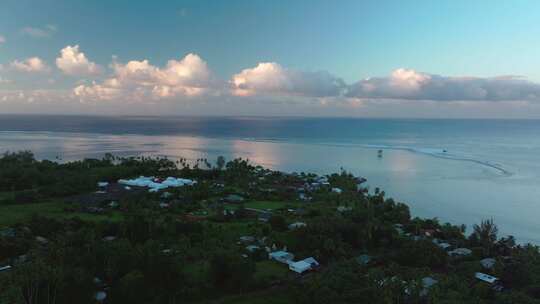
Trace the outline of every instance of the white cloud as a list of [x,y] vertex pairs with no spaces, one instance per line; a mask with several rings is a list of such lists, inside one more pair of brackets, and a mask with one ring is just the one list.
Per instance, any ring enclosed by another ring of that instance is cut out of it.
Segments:
[[48,66],[43,60],[38,57],[33,57],[22,60],[24,61],[15,60],[9,65],[14,69],[18,71],[25,72],[45,72],[49,71],[49,67]]
[[350,86],[347,96],[352,97],[382,99],[415,100],[450,101],[511,101],[540,100],[540,84],[531,82],[521,77],[511,76],[505,76],[488,78],[470,77],[452,77],[423,73],[408,69],[396,69],[389,77],[369,78],[358,82]]
[[56,66],[66,74],[71,75],[93,75],[101,73],[101,67],[95,63],[88,60],[85,54],[79,50],[79,44],[74,46],[67,46],[60,51],[60,56],[56,60]]
[[0,45],[5,43],[7,41],[5,37],[2,35],[0,35]]
[[324,71],[314,72],[305,72],[287,69],[276,63],[270,62],[259,63],[256,67],[244,70],[232,77],[231,84],[233,88],[233,94],[239,96],[247,96],[260,94],[267,95],[291,95],[317,97],[332,96],[339,96],[345,87],[345,83],[342,79],[335,77],[329,73]]
[[43,27],[30,27],[30,26],[22,28],[21,31],[23,34],[37,38],[45,38],[50,37],[55,33],[57,32],[57,27],[54,25],[49,24]]
[[117,99],[136,100],[142,100],[147,99],[154,100],[182,96],[186,97],[193,96],[198,96],[213,90],[216,83],[213,79],[212,73],[208,68],[206,63],[197,54],[189,54],[180,60],[169,60],[166,66],[162,68],[151,65],[148,60],[136,61],[137,60],[130,61],[125,64],[114,62],[112,66],[114,70],[114,74],[109,78],[101,83],[93,83],[89,85],[82,84],[75,88],[73,92],[75,96],[85,100],[113,100]]

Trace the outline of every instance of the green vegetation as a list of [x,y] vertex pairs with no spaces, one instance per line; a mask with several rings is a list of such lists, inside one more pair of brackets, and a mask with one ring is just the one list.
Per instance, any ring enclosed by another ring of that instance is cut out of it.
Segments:
[[71,219],[76,217],[85,221],[110,221],[117,222],[122,219],[122,213],[112,211],[106,214],[92,214],[81,212],[71,212],[65,210],[72,208],[72,205],[64,202],[44,202],[42,203],[16,204],[0,205],[0,228],[6,227],[30,220],[31,216],[39,216],[58,219]]
[[[263,304],[302,303],[540,303],[540,254],[538,246],[516,244],[512,236],[499,238],[497,226],[491,219],[475,225],[470,236],[464,234],[464,227],[441,223],[436,219],[411,218],[407,205],[394,201],[377,188],[372,194],[362,187],[363,180],[345,172],[323,177],[312,174],[290,174],[257,167],[242,159],[227,162],[221,157],[213,168],[206,160],[198,160],[206,169],[164,159],[142,158],[116,158],[110,155],[101,160],[85,160],[64,164],[35,160],[30,152],[10,153],[0,157],[0,267],[12,266],[0,271],[0,304],[75,303],[96,303],[96,295],[105,295],[102,303],[258,303]],[[121,178],[132,178],[140,175],[163,177],[173,176],[197,180],[195,185],[165,189],[153,194],[144,188],[127,188],[114,182]],[[310,271],[299,274],[290,270],[289,265],[268,259],[268,252],[285,250],[295,255],[295,262],[312,256],[320,265],[310,264]],[[496,283],[483,282],[474,276],[478,272],[497,277]],[[237,203],[229,203],[226,198],[231,195],[243,198]],[[110,182],[97,192],[99,181]]]

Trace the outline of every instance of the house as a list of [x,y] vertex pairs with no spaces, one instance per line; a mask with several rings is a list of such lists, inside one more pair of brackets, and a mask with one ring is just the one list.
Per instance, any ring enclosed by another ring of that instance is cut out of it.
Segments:
[[493,276],[486,274],[478,272],[475,273],[475,278],[481,281],[485,282],[489,284],[493,284],[497,282],[499,279]]
[[110,184],[107,182],[99,182],[97,183],[98,187],[102,188],[100,187],[106,187]]
[[493,290],[498,292],[503,291],[504,287],[499,279],[493,276],[486,274],[478,272],[475,273],[475,278],[490,285]]
[[37,236],[36,235],[35,240],[42,245],[47,245],[49,241],[47,241],[49,240],[41,236]]
[[275,251],[268,254],[269,258],[269,259],[273,260],[286,264],[288,264],[292,262],[294,258],[294,255],[288,252],[284,251]]
[[497,261],[493,258],[485,258],[481,260],[480,259],[480,264],[481,264],[483,268],[487,269],[491,269],[495,266],[496,262]]
[[342,193],[342,189],[335,187],[330,190],[334,193],[340,194]]
[[312,198],[308,196],[304,193],[299,193],[299,200],[306,201],[310,201],[311,199]]
[[10,270],[12,267],[11,265],[7,265],[5,266],[0,266],[0,272],[2,272]]
[[288,229],[291,230],[293,230],[305,227],[307,226],[307,224],[303,222],[296,222],[294,223],[293,223],[289,225],[288,224]]
[[352,211],[353,208],[351,207],[342,206],[338,206],[337,209],[338,212],[342,213],[350,211]]
[[264,222],[268,222],[272,216],[272,213],[268,212],[260,212],[258,216],[258,220]]
[[451,246],[450,244],[445,242],[442,242],[437,244],[440,248],[444,250],[448,250]]
[[107,295],[105,291],[100,291],[96,292],[94,297],[97,302],[102,302],[106,299]]
[[425,277],[421,279],[422,289],[420,292],[420,296],[427,296],[429,292],[430,289],[438,283],[439,282],[435,279],[431,277]]
[[295,262],[289,264],[289,268],[290,270],[300,274],[310,270],[312,270],[318,267],[320,265],[319,264],[314,258],[310,257],[303,260]]
[[370,263],[372,259],[372,257],[366,254],[363,254],[355,258],[356,262],[361,265],[366,265]]
[[251,243],[255,241],[255,237],[251,236],[242,236],[239,238],[240,242],[245,243]]
[[237,194],[232,194],[228,195],[222,200],[227,203],[232,203],[236,204],[244,202],[244,198],[241,196]]
[[260,247],[255,245],[250,245],[245,247],[247,251],[248,251],[252,253],[257,251],[260,250]]
[[102,238],[102,240],[107,242],[111,242],[115,240],[116,240],[116,236],[106,236]]
[[15,237],[16,235],[16,230],[13,228],[7,228],[5,229],[0,231],[0,236],[5,237]]
[[453,256],[468,256],[472,254],[472,250],[471,250],[467,248],[459,248],[452,250],[448,252],[448,255]]
[[438,230],[432,229],[420,229],[420,234],[425,236],[428,237],[433,237],[437,231]]

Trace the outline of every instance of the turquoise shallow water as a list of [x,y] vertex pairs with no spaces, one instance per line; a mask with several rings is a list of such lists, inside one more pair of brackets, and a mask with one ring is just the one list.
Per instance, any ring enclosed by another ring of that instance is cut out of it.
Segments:
[[[493,218],[499,226],[501,234],[513,234],[522,242],[540,243],[540,121],[526,120],[436,120],[260,118],[182,118],[122,117],[24,116],[0,115],[0,151],[30,149],[40,158],[72,160],[88,157],[100,157],[107,152],[119,155],[161,155],[194,159],[201,158],[215,159],[220,154],[228,158],[243,157],[265,166],[286,171],[312,171],[320,173],[334,172],[342,168],[367,178],[371,188],[380,187],[397,200],[409,203],[415,216],[434,217],[457,224],[463,223],[470,227],[482,219]],[[384,149],[382,158],[377,157],[377,149]]]

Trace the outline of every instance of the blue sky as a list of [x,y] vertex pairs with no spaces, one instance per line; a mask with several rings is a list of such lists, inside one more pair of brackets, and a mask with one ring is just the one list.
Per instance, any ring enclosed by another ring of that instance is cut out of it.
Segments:
[[[540,115],[536,103],[540,102],[540,38],[540,1],[209,1],[119,1],[3,0],[0,7],[0,112],[37,112],[146,113],[150,107],[154,113],[199,114],[214,110],[229,114],[324,115],[393,116],[406,112],[411,116],[444,116],[435,109],[451,109],[449,116],[502,116],[516,112],[515,117]],[[59,68],[57,61],[61,49],[78,46],[72,55],[85,57],[77,66]],[[179,69],[199,76],[171,75]],[[32,65],[27,60],[36,56],[43,65]],[[146,59],[149,65],[132,67]],[[168,60],[176,60],[171,69],[167,69]],[[136,90],[141,92],[136,97],[126,94]],[[198,57],[182,61],[189,53]],[[73,90],[82,85],[78,95]],[[259,66],[260,62],[276,64]],[[366,83],[365,78],[377,79]],[[87,64],[95,64],[95,71]]]

